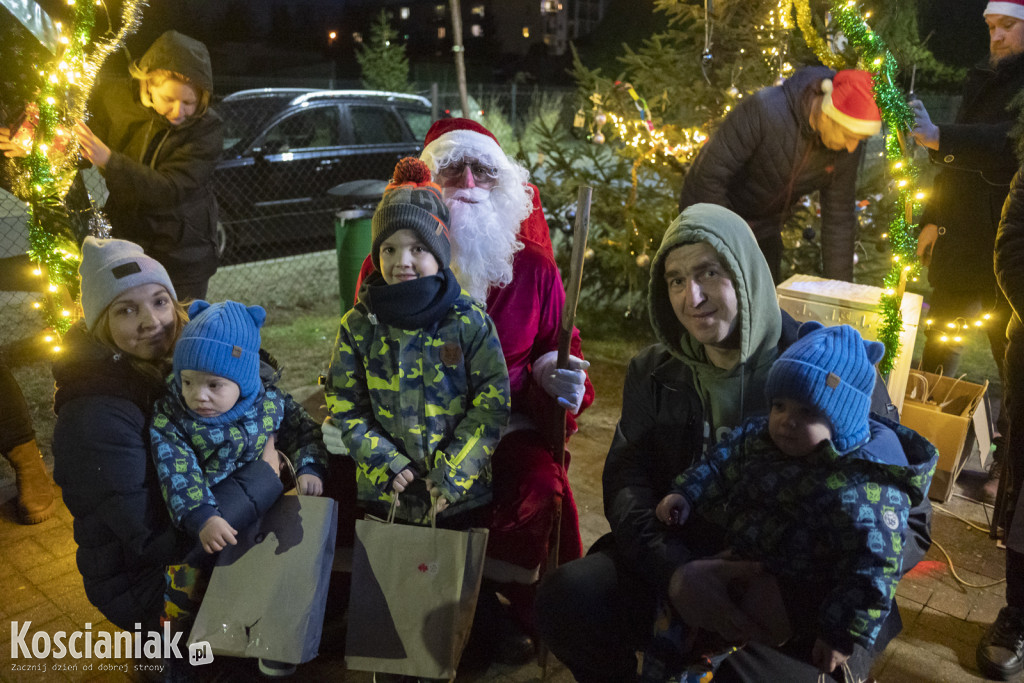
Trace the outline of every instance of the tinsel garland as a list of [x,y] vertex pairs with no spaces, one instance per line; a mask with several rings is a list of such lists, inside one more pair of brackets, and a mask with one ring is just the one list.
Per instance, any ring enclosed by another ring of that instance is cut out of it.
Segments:
[[794,0],[794,4],[798,26],[807,45],[816,55],[823,64],[834,70],[840,70],[846,67],[846,62],[845,58],[832,52],[829,47],[826,40],[821,37],[814,27],[810,5],[810,0]]
[[[885,151],[898,195],[888,233],[893,256],[893,266],[883,280],[884,292],[878,305],[882,317],[877,336],[887,349],[879,367],[884,374],[892,370],[901,346],[900,335],[903,328],[901,309],[903,291],[908,278],[917,278],[921,268],[916,252],[913,217],[916,206],[918,169],[905,138],[915,125],[915,118],[902,93],[894,84],[898,64],[881,37],[870,28],[853,0],[831,0],[832,17],[859,55],[859,67],[872,74],[875,100],[888,131],[885,140]],[[808,0],[796,0],[798,22],[808,44],[813,46],[820,61],[830,64],[834,56],[821,41],[812,41],[805,26],[810,26]],[[804,20],[798,19],[802,12],[807,13]]]
[[65,286],[72,300],[77,299],[79,288],[77,273],[80,257],[78,246],[67,229],[68,214],[63,202],[77,174],[78,144],[72,132],[74,123],[84,118],[88,99],[102,64],[113,50],[120,46],[128,34],[137,30],[144,2],[126,0],[122,5],[120,29],[116,33],[108,28],[107,37],[95,42],[90,55],[87,51],[95,24],[95,9],[98,4],[85,0],[68,0],[72,15],[69,33],[64,33],[58,22],[60,49],[50,64],[35,67],[41,79],[36,98],[38,116],[33,133],[31,150],[21,164],[21,172],[14,184],[14,192],[29,203],[28,237],[30,258],[44,269],[49,281],[48,291],[41,306],[47,325],[61,336],[74,322],[59,290]]

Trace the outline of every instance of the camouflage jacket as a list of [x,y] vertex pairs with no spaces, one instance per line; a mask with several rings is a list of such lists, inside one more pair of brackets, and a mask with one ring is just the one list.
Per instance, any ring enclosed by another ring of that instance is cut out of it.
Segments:
[[270,384],[265,385],[265,390],[241,416],[229,421],[196,417],[185,405],[178,388],[172,378],[167,394],[156,401],[150,430],[151,448],[162,493],[174,524],[196,535],[206,520],[217,513],[217,502],[209,488],[226,479],[244,465],[260,459],[269,436],[275,434],[275,448],[290,458],[298,474],[314,474],[324,479],[326,473],[327,455],[319,426],[291,396]]
[[673,482],[673,490],[689,499],[695,511],[727,528],[727,546],[741,558],[761,561],[774,576],[799,580],[804,591],[818,599],[816,633],[834,648],[849,652],[854,642],[870,650],[892,605],[896,586],[902,574],[902,553],[910,507],[919,504],[927,494],[938,456],[933,446],[917,433],[887,419],[873,416],[870,441],[849,453],[839,454],[829,442],[805,458],[795,459],[782,455],[768,437],[767,417],[751,418]]
[[380,322],[360,303],[343,316],[331,361],[326,388],[327,407],[340,428],[350,456],[356,461],[358,499],[372,512],[383,513],[391,499],[391,481],[395,475],[412,464],[418,479],[403,493],[397,516],[410,521],[423,522],[430,505],[423,478],[435,483],[451,505],[439,517],[448,517],[491,500],[491,457],[510,415],[510,392],[508,374],[494,324],[483,308],[463,292],[440,321],[424,329],[404,330]]

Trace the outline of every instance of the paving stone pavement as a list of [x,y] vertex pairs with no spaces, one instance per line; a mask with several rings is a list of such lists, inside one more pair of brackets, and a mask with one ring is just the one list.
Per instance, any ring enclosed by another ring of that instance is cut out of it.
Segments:
[[[77,660],[52,658],[40,661],[11,657],[11,622],[32,623],[28,633],[82,630],[90,624],[93,632],[117,630],[88,603],[75,564],[71,516],[63,506],[52,520],[29,527],[16,523],[13,478],[5,463],[0,466],[0,681],[105,681],[160,680],[158,672],[145,670],[161,663],[133,659]],[[987,536],[964,521],[936,510],[932,534],[937,544],[919,566],[900,583],[897,595],[905,629],[876,662],[872,676],[884,682],[981,681],[974,659],[976,643],[1003,603],[1003,584],[982,587],[964,587],[956,581],[939,546],[947,550],[962,581],[973,584],[990,584],[1003,578],[1003,554]],[[624,364],[600,358],[591,358],[598,400],[581,420],[581,431],[572,440],[571,479],[579,506],[584,542],[588,545],[608,529],[601,506],[601,468],[620,408]],[[335,572],[319,658],[298,668],[291,681],[337,681],[369,683],[371,674],[345,670],[343,652],[344,610],[333,605],[348,575]],[[534,663],[518,667],[492,666],[484,670],[460,670],[458,681],[530,682],[542,680],[540,668]],[[260,677],[254,660],[220,659],[204,671],[205,680],[246,681]],[[979,504],[956,496],[944,507],[974,524],[986,527],[985,509]],[[958,494],[975,495],[985,475],[967,470],[958,483]],[[573,679],[566,669],[551,657],[546,681],[564,683]],[[42,446],[48,451],[49,435],[39,435]],[[46,453],[48,467],[52,468],[52,458]],[[60,665],[75,668],[61,672]]]

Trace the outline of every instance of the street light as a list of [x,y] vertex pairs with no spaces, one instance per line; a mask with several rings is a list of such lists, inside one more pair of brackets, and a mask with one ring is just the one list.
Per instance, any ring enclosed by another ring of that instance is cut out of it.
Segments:
[[337,32],[333,30],[328,32],[328,43],[331,47],[337,38]]

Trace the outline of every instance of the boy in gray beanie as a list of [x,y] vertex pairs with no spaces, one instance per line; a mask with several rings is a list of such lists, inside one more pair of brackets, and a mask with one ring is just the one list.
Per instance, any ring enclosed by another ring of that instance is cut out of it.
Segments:
[[511,413],[508,373],[494,324],[482,306],[461,289],[449,266],[448,211],[425,163],[412,157],[400,160],[373,219],[372,260],[377,269],[363,281],[356,305],[342,318],[326,384],[327,408],[355,465],[359,504],[374,515],[386,515],[393,499],[402,493],[397,515],[408,522],[428,522],[432,509],[440,526],[461,527],[486,525],[476,516],[492,498],[490,458]]
[[213,553],[235,543],[236,532],[219,512],[224,501],[216,500],[210,488],[228,478],[242,466],[260,460],[269,441],[292,461],[298,476],[297,487],[302,494],[320,495],[327,462],[319,426],[291,396],[273,386],[277,376],[269,366],[268,378],[261,377],[260,330],[266,316],[265,309],[229,301],[213,304],[198,300],[189,307],[190,320],[176,344],[168,393],[156,402],[150,432],[153,455],[162,492],[174,524],[200,540],[206,553]]
[[[766,571],[780,580],[799,581],[802,604],[773,611],[771,605],[743,603],[743,608],[776,645],[810,628],[818,635],[809,658],[824,673],[844,665],[855,643],[870,650],[891,607],[902,564],[902,551],[910,507],[925,499],[938,454],[928,441],[896,423],[868,413],[876,374],[875,365],[885,352],[882,343],[865,341],[851,325],[824,327],[818,322],[802,324],[798,339],[774,362],[765,385],[771,414],[748,419],[708,455],[676,478],[671,492],[656,506],[657,519],[670,526],[684,525],[692,511],[725,528],[729,558],[761,561]],[[660,667],[677,670],[693,659],[696,632],[663,621],[650,655]],[[721,659],[707,655],[699,666],[712,667]],[[688,653],[676,649],[671,639],[691,645]],[[745,586],[735,586],[737,595],[745,594]]]

